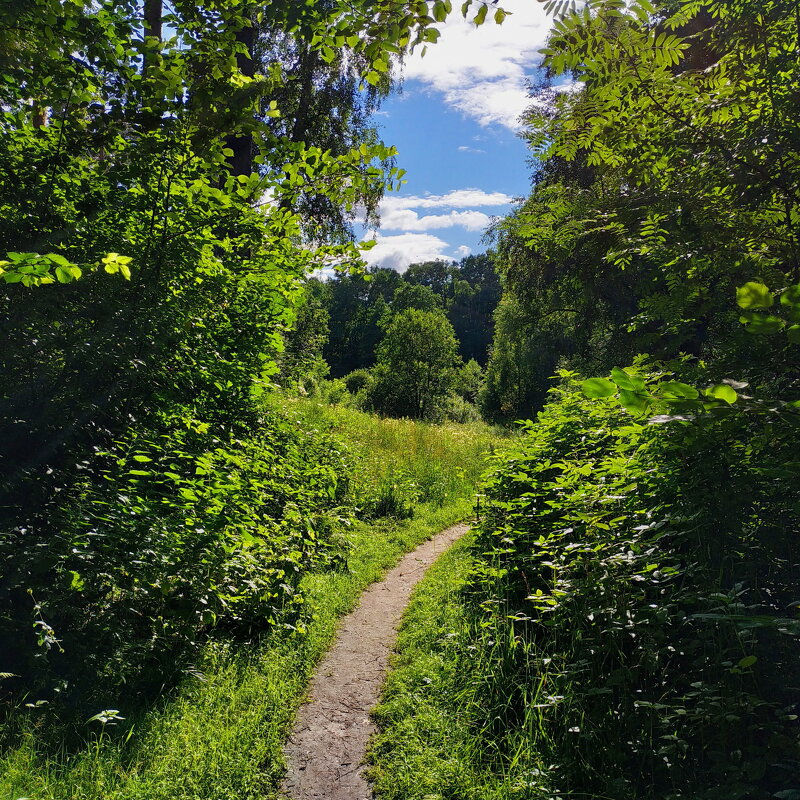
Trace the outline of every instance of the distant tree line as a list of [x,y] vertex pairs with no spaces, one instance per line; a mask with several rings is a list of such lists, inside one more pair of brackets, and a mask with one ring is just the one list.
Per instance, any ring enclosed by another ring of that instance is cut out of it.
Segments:
[[362,274],[342,274],[331,280],[309,279],[295,328],[287,335],[282,364],[282,380],[311,386],[327,376],[341,380],[363,407],[390,415],[432,419],[447,417],[465,421],[478,416],[477,406],[484,367],[489,360],[496,309],[501,291],[492,252],[464,257],[459,262],[431,261],[413,264],[402,274],[390,269],[376,268]]

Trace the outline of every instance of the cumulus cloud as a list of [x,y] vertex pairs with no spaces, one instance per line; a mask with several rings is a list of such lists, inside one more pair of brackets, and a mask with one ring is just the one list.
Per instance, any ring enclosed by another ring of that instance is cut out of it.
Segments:
[[390,208],[381,210],[381,225],[383,229],[408,231],[413,232],[453,227],[462,227],[469,231],[477,231],[484,230],[491,221],[490,217],[481,211],[451,211],[445,214],[419,216],[416,212],[409,208]]
[[460,245],[455,251],[457,257],[462,258],[471,254],[472,251],[470,247],[466,245]]
[[478,27],[462,18],[457,9],[440,27],[441,35],[438,42],[428,48],[423,58],[420,48],[408,58],[403,69],[406,79],[419,81],[428,89],[442,94],[447,104],[484,125],[499,124],[515,131],[519,126],[519,116],[529,104],[525,82],[533,73],[541,57],[538,52],[545,42],[551,23],[542,5],[531,0],[500,0],[500,5],[510,14],[502,25],[494,24],[491,12],[485,24]]
[[391,195],[384,197],[380,205],[382,211],[394,208],[457,208],[498,207],[511,204],[515,198],[501,192],[487,192],[481,189],[473,188],[466,188],[451,191],[442,195],[408,196],[404,197]]
[[431,234],[416,233],[405,233],[397,235],[384,236],[374,232],[367,238],[376,240],[376,245],[370,250],[364,253],[364,258],[368,265],[393,269],[401,273],[405,271],[410,264],[424,261],[439,260],[450,260],[444,252],[449,248],[449,244],[443,240]]

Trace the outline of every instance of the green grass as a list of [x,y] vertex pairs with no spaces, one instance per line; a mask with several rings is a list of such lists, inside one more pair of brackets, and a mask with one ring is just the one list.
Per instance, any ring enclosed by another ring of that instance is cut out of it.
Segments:
[[[334,638],[338,618],[352,608],[367,585],[375,581],[406,552],[445,527],[470,516],[475,483],[487,453],[501,442],[488,426],[432,426],[409,421],[383,420],[353,410],[319,406],[309,401],[280,401],[286,412],[336,431],[348,443],[354,462],[354,493],[368,497],[391,491],[392,482],[415,484],[416,499],[427,500],[415,507],[413,517],[405,519],[384,517],[358,522],[347,533],[351,546],[347,570],[307,575],[301,584],[313,613],[306,636],[278,637],[256,644],[217,641],[207,644],[177,692],[150,709],[128,709],[123,698],[108,702],[127,719],[102,735],[96,722],[88,726],[85,746],[69,751],[47,749],[44,710],[40,729],[29,720],[21,744],[0,757],[0,800],[257,800],[274,800],[283,772],[282,746],[313,669]],[[425,477],[445,483],[442,490],[423,490]]]
[[[431,567],[415,591],[403,619],[395,654],[380,704],[373,714],[381,733],[373,740],[369,758],[376,797],[380,800],[542,800],[553,796],[542,783],[546,769],[529,750],[525,731],[513,737],[516,756],[493,759],[489,742],[476,736],[474,705],[477,696],[491,687],[478,685],[485,665],[475,662],[479,652],[469,645],[477,635],[460,595],[475,562],[470,550],[474,537],[472,532],[460,540]],[[509,642],[498,642],[497,647],[506,647]]]
[[407,419],[383,418],[347,407],[330,405],[315,399],[276,396],[273,400],[284,412],[297,415],[303,422],[337,434],[350,446],[356,464],[353,493],[364,505],[383,496],[393,488],[412,504],[414,500],[442,504],[473,495],[479,478],[486,467],[486,456],[505,443],[513,434],[508,430],[477,422],[464,424],[448,423],[440,425]]

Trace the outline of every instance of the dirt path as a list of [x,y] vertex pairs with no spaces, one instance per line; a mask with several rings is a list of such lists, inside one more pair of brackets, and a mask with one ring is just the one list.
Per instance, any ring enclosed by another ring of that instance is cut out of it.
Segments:
[[364,777],[362,764],[368,741],[375,729],[368,714],[378,702],[398,624],[413,589],[433,561],[469,528],[462,524],[446,529],[405,556],[383,581],[372,585],[363,595],[359,606],[343,620],[336,642],[321,662],[311,683],[308,702],[299,710],[293,733],[285,749],[289,770],[281,790],[292,800],[371,800],[372,792]]

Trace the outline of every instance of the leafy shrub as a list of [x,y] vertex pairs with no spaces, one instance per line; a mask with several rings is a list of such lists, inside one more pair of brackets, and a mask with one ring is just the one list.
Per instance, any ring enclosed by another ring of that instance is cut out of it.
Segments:
[[476,749],[491,768],[524,779],[530,796],[577,793],[614,798],[788,798],[786,791],[800,784],[797,689],[800,623],[793,612],[794,533],[798,527],[797,432],[780,421],[722,411],[687,424],[652,425],[602,401],[588,401],[579,391],[573,374],[563,372],[564,382],[535,423],[527,423],[519,443],[499,455],[485,485],[484,515],[473,552],[479,563],[469,593],[477,642],[464,642],[461,661],[462,707],[479,733]]
[[347,390],[349,392],[353,395],[356,395],[366,387],[370,378],[370,374],[369,370],[363,369],[357,369],[348,374],[344,379]]
[[446,400],[444,406],[444,416],[450,421],[462,424],[471,423],[480,420],[480,413],[476,405],[456,394],[451,394]]
[[127,684],[131,691],[145,672],[160,684],[168,680],[198,638],[221,626],[236,635],[250,635],[276,626],[294,628],[303,604],[297,585],[307,570],[337,565],[341,549],[338,533],[348,514],[341,507],[348,493],[348,474],[341,449],[334,439],[271,415],[256,421],[256,429],[215,427],[188,417],[173,417],[151,434],[132,433],[81,465],[78,480],[39,517],[0,538],[0,557],[8,566],[0,584],[0,649],[15,656],[9,669],[22,677],[15,681],[47,698],[53,689],[87,698],[114,685]]
[[386,329],[386,335],[377,350],[378,362],[371,372],[370,379],[365,388],[365,401],[368,408],[390,416],[434,420],[441,420],[444,403],[454,383],[458,361],[457,344],[452,325],[442,312],[422,311],[411,308],[396,314]]

